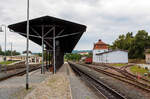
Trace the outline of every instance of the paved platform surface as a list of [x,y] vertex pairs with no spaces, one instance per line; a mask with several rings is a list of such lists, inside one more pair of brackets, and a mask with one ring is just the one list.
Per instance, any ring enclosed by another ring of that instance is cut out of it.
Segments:
[[[25,90],[25,85],[26,75],[13,77],[7,80],[0,82],[0,99],[23,99],[25,96],[25,99],[103,99],[103,97],[97,97],[91,89],[81,80],[75,75],[68,63],[64,63],[64,64],[58,71],[55,75],[51,75],[51,73],[41,74],[40,71],[41,73],[40,69],[32,72],[29,75],[29,80],[30,90],[28,91]],[[43,95],[40,95],[41,94]]]
[[[0,82],[0,99],[17,99],[19,98],[15,98],[17,97],[20,95],[18,94],[22,94],[24,96],[26,92],[25,89],[26,75],[22,75],[24,76],[19,76],[13,77],[11,78]],[[29,85],[32,90],[33,88],[44,80],[45,80],[45,79],[49,74],[46,73],[45,75],[41,75],[41,73],[40,69],[29,73]],[[24,93],[20,93],[21,92],[22,92]]]
[[24,98],[26,99],[72,99],[71,90],[69,80],[66,74],[67,68],[65,67],[65,63],[56,74],[51,75],[44,81],[37,86],[37,88],[36,88],[30,93]]

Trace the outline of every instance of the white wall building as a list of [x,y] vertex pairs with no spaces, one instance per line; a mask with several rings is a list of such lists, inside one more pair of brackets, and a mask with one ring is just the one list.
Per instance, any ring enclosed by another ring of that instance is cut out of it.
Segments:
[[98,42],[94,44],[93,53],[93,62],[96,62],[98,58],[99,57],[95,54],[104,53],[102,52],[107,52],[108,50],[108,45],[103,42],[101,41],[103,40],[99,40]]
[[108,45],[103,42],[100,40],[98,42],[94,44],[93,53],[93,62],[96,63],[128,63],[128,52],[127,51],[119,50],[109,51],[108,49]]
[[4,61],[4,58],[1,54],[0,57],[0,62]]
[[128,52],[126,51],[119,50],[115,50],[113,51],[109,51],[97,54],[96,53],[97,57],[97,59],[93,62],[98,63],[128,63]]

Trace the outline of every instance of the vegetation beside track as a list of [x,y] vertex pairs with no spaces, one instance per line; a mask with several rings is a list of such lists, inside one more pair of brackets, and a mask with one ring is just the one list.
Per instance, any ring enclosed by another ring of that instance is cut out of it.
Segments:
[[[6,65],[16,62],[18,61],[6,61]],[[0,64],[4,65],[5,64],[4,60],[3,62],[0,62]]]
[[[137,73],[141,75],[142,76],[144,76],[144,73],[149,73],[149,70],[147,69],[141,68],[143,67],[136,66],[132,66],[131,68],[130,66],[130,71],[135,74],[137,74]],[[150,77],[149,76],[149,78],[150,78]]]
[[116,64],[110,64],[110,66],[114,66],[119,67],[126,66],[128,64],[122,64],[124,63],[120,64],[122,63],[118,64],[120,63]]

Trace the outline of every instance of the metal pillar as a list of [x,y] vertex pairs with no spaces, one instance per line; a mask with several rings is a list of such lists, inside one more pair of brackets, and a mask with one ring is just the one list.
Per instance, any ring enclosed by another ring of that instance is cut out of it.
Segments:
[[53,53],[54,63],[53,61],[54,67],[54,75],[56,73],[56,69],[55,58],[55,28],[54,26],[53,33]]
[[4,57],[5,65],[5,72],[7,73],[6,60],[6,45],[7,39],[6,35],[7,37],[6,32],[6,25],[4,25],[5,29],[5,59]]
[[12,52],[12,41],[11,44],[11,62],[12,60],[12,55],[13,57]]
[[28,60],[29,48],[29,0],[27,0],[27,44],[26,48],[27,52],[26,57],[26,90],[30,89],[29,88],[28,80],[29,66]]
[[49,53],[49,68],[50,66],[50,58],[51,60],[50,55],[50,50]]
[[45,73],[44,72],[44,35],[43,37],[44,31],[44,26],[42,26],[42,63],[41,74]]
[[47,62],[48,58],[48,54],[46,49],[46,70],[48,70],[48,64]]

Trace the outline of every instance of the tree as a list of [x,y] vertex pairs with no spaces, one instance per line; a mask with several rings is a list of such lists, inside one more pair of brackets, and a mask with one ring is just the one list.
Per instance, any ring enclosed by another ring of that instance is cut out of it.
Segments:
[[136,34],[132,43],[129,50],[129,54],[131,54],[133,55],[129,57],[134,58],[140,58],[141,59],[145,57],[145,53],[144,55],[145,50],[149,45],[150,47],[149,41],[150,43],[150,40],[148,34],[145,30],[139,30],[137,34]]
[[3,50],[2,52],[2,47],[0,45],[0,55],[4,55]]
[[111,47],[110,45],[110,48],[115,49],[117,49],[128,50],[129,54],[128,53],[130,59],[131,58],[140,58],[140,59],[145,57],[144,53],[145,51],[145,49],[150,48],[150,36],[148,36],[148,32],[147,32],[144,30],[139,30],[135,36],[134,37],[132,32],[129,32],[125,35],[120,35],[115,41]]
[[71,53],[67,53],[65,56],[66,61],[67,60],[78,61],[81,59],[81,55],[80,54],[76,54],[75,52],[75,54]]
[[2,51],[2,48],[0,44],[0,51]]
[[131,32],[129,32],[125,35],[120,35],[118,39],[117,38],[113,44],[113,46],[110,46],[110,48],[115,49],[119,49],[128,50],[129,49],[134,38],[133,37],[133,33]]

